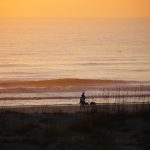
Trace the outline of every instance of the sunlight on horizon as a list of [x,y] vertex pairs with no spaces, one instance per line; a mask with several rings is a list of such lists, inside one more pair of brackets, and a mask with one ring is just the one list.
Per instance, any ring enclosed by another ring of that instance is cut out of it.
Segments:
[[38,17],[43,18],[47,17],[58,18],[80,17],[78,18],[103,17],[150,17],[150,1],[148,0],[104,0],[87,0],[89,1],[83,0],[45,0],[44,2],[41,0],[1,0],[0,5],[0,17],[5,18],[5,17],[12,18],[36,18]]

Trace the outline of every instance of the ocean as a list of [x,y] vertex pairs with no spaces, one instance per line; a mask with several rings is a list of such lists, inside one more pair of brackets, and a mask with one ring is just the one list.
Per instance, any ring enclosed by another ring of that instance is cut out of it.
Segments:
[[[123,100],[134,102],[149,102],[150,74],[150,19],[78,19],[7,19],[1,18],[0,21],[0,107],[9,106],[54,105],[79,105],[79,97],[84,90],[89,102],[93,100],[98,103],[103,103],[108,102],[108,94],[110,98],[109,102],[114,103],[114,95],[120,95],[124,94],[123,99],[121,97],[117,100],[119,103]],[[144,94],[146,98],[140,98],[138,97]],[[125,89],[121,89],[121,93],[117,92],[120,87]],[[121,82],[126,81],[125,84]]]
[[89,79],[114,80],[141,81],[150,81],[150,19],[77,19],[7,19],[1,18],[0,21],[0,81],[13,80],[40,80],[72,78]]

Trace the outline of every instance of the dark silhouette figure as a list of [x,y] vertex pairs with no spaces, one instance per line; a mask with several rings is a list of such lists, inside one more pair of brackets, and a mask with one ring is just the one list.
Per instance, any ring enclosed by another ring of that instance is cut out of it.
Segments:
[[83,92],[80,98],[80,104],[83,103],[85,103],[85,99],[86,99],[84,92]]
[[86,102],[85,101],[86,98],[84,92],[83,92],[80,98],[80,107],[83,106],[87,106],[90,105]]

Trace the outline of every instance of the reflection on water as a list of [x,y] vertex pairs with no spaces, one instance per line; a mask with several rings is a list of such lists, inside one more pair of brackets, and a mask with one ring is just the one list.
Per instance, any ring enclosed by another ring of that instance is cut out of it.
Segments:
[[70,99],[66,100],[68,99],[63,100],[57,99],[52,99],[50,100],[12,100],[14,101],[10,100],[1,100],[0,103],[0,107],[3,106],[38,106],[53,105],[75,105],[79,104],[79,100],[77,100],[73,99],[73,100]]
[[2,20],[1,18],[0,23],[0,79],[17,80],[32,80],[60,78],[75,78],[106,79],[137,80],[150,80],[150,21],[147,19],[116,19],[84,20],[18,20]]

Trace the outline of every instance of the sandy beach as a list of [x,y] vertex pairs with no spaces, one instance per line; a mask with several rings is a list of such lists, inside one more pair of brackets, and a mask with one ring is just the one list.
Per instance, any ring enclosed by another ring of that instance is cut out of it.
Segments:
[[4,112],[11,111],[9,112],[27,113],[60,113],[85,113],[93,111],[96,112],[113,113],[119,113],[123,112],[130,113],[147,112],[149,112],[150,108],[150,103],[138,103],[114,104],[108,104],[104,103],[106,104],[96,104],[96,106],[86,106],[82,107],[78,104],[79,105],[50,105],[32,106],[1,106],[0,108],[0,112]]

